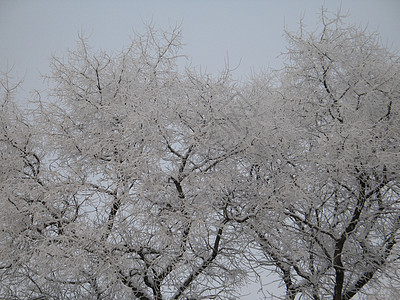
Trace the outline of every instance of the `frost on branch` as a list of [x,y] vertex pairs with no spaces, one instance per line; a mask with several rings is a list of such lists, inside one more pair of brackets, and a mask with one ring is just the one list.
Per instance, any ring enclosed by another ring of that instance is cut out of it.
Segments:
[[[236,286],[241,282],[246,272],[239,261],[244,243],[225,212],[223,184],[235,176],[237,157],[248,148],[252,138],[248,115],[253,114],[250,106],[241,98],[228,73],[216,79],[189,71],[179,75],[175,64],[181,44],[179,29],[174,29],[168,33],[149,28],[146,35],[137,35],[130,45],[119,54],[93,53],[84,38],[80,39],[77,49],[64,58],[53,58],[51,62],[52,72],[48,77],[52,86],[48,101],[39,101],[33,128],[46,154],[41,163],[40,173],[35,171],[36,161],[31,162],[33,170],[27,175],[32,182],[32,190],[23,181],[26,191],[32,191],[28,200],[20,194],[21,208],[13,198],[8,201],[16,220],[28,218],[30,222],[16,234],[28,249],[19,249],[21,258],[15,262],[5,261],[2,266],[5,280],[0,293],[12,298],[47,297],[62,299],[178,299],[209,297],[224,298],[234,295]],[[20,163],[18,176],[24,177],[25,152],[16,150],[11,141],[6,145],[16,156],[12,163]],[[41,194],[32,200],[36,188]],[[12,239],[12,234],[7,231],[5,239]]]
[[[287,54],[286,67],[278,74],[280,83],[275,90],[280,105],[276,129],[280,137],[280,146],[277,150],[279,169],[274,168],[267,155],[263,163],[258,164],[259,179],[269,183],[272,174],[282,173],[286,179],[277,186],[274,180],[276,193],[269,196],[278,204],[273,208],[270,203],[260,210],[257,216],[247,221],[267,259],[266,264],[271,264],[278,269],[286,290],[286,298],[293,299],[299,294],[314,299],[349,299],[390,269],[398,258],[398,243],[400,224],[399,171],[399,113],[400,69],[399,58],[381,46],[377,36],[361,28],[347,26],[341,17],[331,19],[323,15],[321,32],[307,33],[301,30],[299,34],[287,33],[289,46]],[[381,280],[379,284],[382,289],[385,282]]]
[[285,299],[349,299],[356,295],[366,294],[377,287],[385,294],[384,285],[392,286],[391,296],[398,282],[387,279],[398,272],[400,215],[399,190],[399,58],[381,46],[376,36],[361,28],[347,26],[340,17],[330,19],[322,14],[322,30],[314,33],[287,33],[289,46],[285,68],[275,73],[254,75],[252,80],[240,84],[231,79],[229,68],[217,78],[190,70],[178,73],[177,62],[180,56],[181,34],[178,27],[167,32],[148,27],[145,34],[135,36],[130,45],[117,54],[92,51],[84,38],[80,38],[76,49],[63,58],[55,57],[51,60],[50,86],[47,97],[37,97],[35,109],[21,111],[13,98],[17,85],[13,85],[6,74],[1,78],[0,143],[1,151],[0,194],[0,297],[10,299],[236,299],[241,284],[255,273],[263,277],[263,270],[275,272],[281,280]]

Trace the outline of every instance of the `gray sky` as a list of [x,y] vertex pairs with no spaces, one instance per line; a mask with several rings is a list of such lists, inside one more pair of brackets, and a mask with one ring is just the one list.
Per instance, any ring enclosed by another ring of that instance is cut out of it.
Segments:
[[[230,66],[240,65],[235,73],[235,77],[245,79],[252,69],[256,71],[264,67],[278,68],[280,64],[279,54],[285,50],[285,41],[282,35],[285,24],[289,30],[296,30],[301,16],[310,30],[316,27],[323,0],[281,0],[269,1],[245,0],[239,1],[218,0],[186,1],[182,0],[156,1],[135,0],[131,1],[76,1],[38,0],[34,1],[0,0],[0,70],[4,71],[7,65],[14,66],[14,75],[25,78],[25,91],[43,87],[39,74],[48,72],[48,59],[52,54],[63,55],[68,47],[74,49],[79,31],[90,36],[90,44],[95,48],[118,51],[129,43],[133,30],[140,32],[143,28],[143,21],[148,22],[152,20],[156,26],[163,28],[169,24],[182,23],[185,46],[181,53],[187,55],[193,67],[201,67],[205,71],[216,74],[225,66],[225,58],[229,56]],[[382,36],[383,43],[396,49],[400,49],[400,0],[326,0],[325,7],[334,12],[342,5],[342,13],[350,13],[349,19],[350,23],[367,25],[371,31],[377,30]]]
[[[156,27],[166,28],[168,24],[182,24],[185,47],[182,51],[190,60],[193,67],[201,67],[203,71],[211,72],[215,75],[224,67],[227,56],[232,67],[241,64],[235,72],[235,77],[245,79],[252,69],[257,72],[261,68],[278,68],[280,64],[279,54],[285,51],[285,41],[283,37],[284,26],[291,31],[296,31],[301,17],[309,30],[315,30],[323,2],[330,11],[336,12],[340,6],[343,13],[349,14],[348,22],[355,24],[368,25],[369,30],[379,32],[385,45],[399,52],[400,48],[400,0],[263,0],[244,0],[240,1],[230,0],[175,0],[92,1],[76,1],[38,0],[34,1],[0,0],[0,71],[5,71],[7,64],[14,67],[13,74],[20,78],[25,77],[24,90],[20,95],[27,98],[29,90],[44,88],[40,74],[48,72],[49,57],[54,53],[62,57],[68,47],[74,49],[79,31],[90,36],[89,42],[94,48],[114,51],[118,51],[129,44],[133,30],[141,32],[144,22],[152,21]],[[256,299],[255,292],[247,299]]]

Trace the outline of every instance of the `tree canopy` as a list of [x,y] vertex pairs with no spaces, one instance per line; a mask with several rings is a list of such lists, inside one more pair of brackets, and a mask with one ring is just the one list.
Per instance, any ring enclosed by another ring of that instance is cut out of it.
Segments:
[[298,33],[286,32],[288,50],[284,55],[285,65],[281,70],[253,75],[247,82],[236,82],[229,67],[216,77],[189,69],[178,71],[177,63],[182,45],[180,27],[165,31],[149,26],[146,32],[135,36],[130,45],[117,54],[93,51],[84,36],[66,57],[52,57],[47,95],[37,95],[30,109],[21,109],[15,96],[18,85],[10,81],[7,71],[1,79],[0,155],[0,299],[235,299],[248,279],[268,269],[281,279],[284,299],[326,299],[343,300],[366,294],[377,286],[387,298],[398,296],[399,283],[392,275],[398,272],[400,220],[399,152],[400,138],[400,57],[382,46],[377,35],[345,23],[341,16],[329,17],[322,13],[320,30],[308,33],[301,27]]

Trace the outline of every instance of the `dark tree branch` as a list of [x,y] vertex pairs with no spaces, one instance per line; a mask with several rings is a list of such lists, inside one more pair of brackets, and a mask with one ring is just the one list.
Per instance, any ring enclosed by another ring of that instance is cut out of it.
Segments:
[[194,281],[201,273],[209,267],[216,258],[220,250],[219,249],[224,227],[229,220],[225,219],[222,223],[220,228],[219,228],[215,238],[213,246],[211,250],[211,253],[207,259],[203,260],[203,263],[192,272],[188,277],[180,286],[177,291],[171,299],[177,300],[182,294]]

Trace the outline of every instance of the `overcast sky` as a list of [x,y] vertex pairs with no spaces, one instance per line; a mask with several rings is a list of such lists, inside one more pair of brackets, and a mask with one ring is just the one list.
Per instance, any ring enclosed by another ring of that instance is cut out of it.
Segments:
[[279,54],[285,50],[285,41],[282,35],[285,26],[292,31],[297,29],[301,16],[310,31],[316,28],[322,4],[335,13],[340,6],[343,13],[349,14],[348,22],[366,25],[372,31],[377,30],[381,35],[384,44],[395,49],[400,49],[400,1],[396,0],[284,0],[266,1],[246,0],[240,1],[217,0],[187,1],[181,0],[143,1],[42,1],[0,0],[0,70],[5,71],[7,64],[14,67],[14,75],[25,78],[24,89],[43,88],[39,74],[48,72],[49,57],[53,54],[63,55],[68,47],[74,49],[79,31],[90,36],[90,45],[106,50],[119,50],[129,43],[133,30],[141,32],[144,22],[152,21],[158,27],[164,28],[171,24],[182,24],[185,47],[181,52],[190,58],[191,65],[215,74],[224,67],[226,57],[229,57],[230,65],[235,66],[241,63],[234,76],[245,79],[252,69],[257,71],[261,68],[278,68],[280,64]]
[[[3,73],[7,66],[14,66],[13,74],[20,78],[25,77],[23,96],[28,97],[28,90],[44,88],[39,74],[48,72],[49,57],[53,54],[62,56],[68,47],[74,49],[79,31],[89,36],[90,43],[94,48],[115,51],[120,50],[130,42],[129,36],[135,31],[143,31],[143,22],[153,21],[156,27],[166,28],[168,24],[182,24],[184,47],[181,53],[188,56],[191,66],[201,68],[216,75],[224,67],[227,56],[232,67],[240,64],[234,75],[238,78],[245,79],[252,69],[256,72],[262,68],[278,68],[280,64],[279,54],[285,51],[284,27],[291,31],[296,31],[301,17],[309,30],[316,28],[323,2],[330,11],[336,12],[341,7],[342,13],[349,14],[348,21],[354,24],[368,25],[369,30],[379,32],[385,45],[398,52],[400,48],[400,0],[277,0],[273,1],[241,0],[208,0],[120,1],[74,1],[38,0],[34,1],[0,0],[0,69]],[[257,299],[254,294],[247,299]]]

